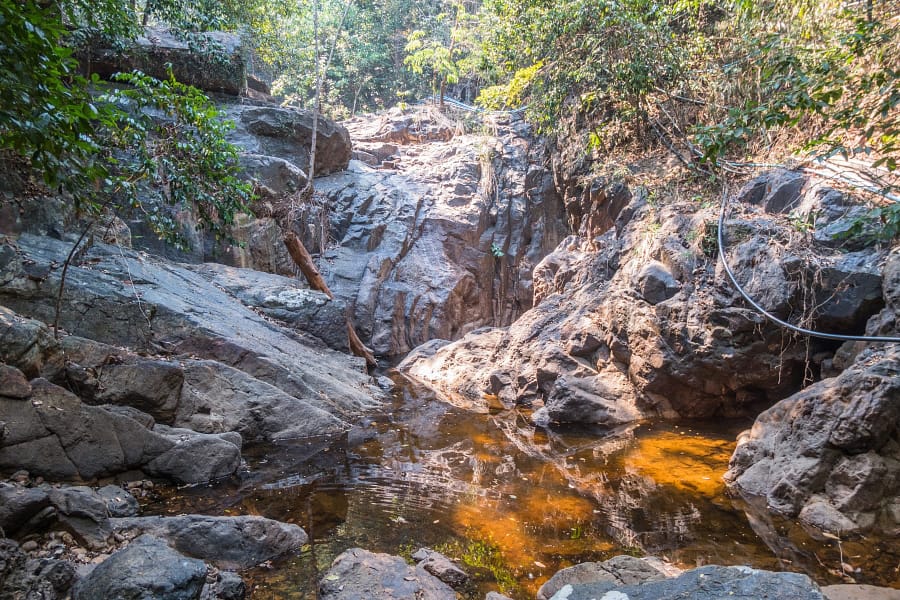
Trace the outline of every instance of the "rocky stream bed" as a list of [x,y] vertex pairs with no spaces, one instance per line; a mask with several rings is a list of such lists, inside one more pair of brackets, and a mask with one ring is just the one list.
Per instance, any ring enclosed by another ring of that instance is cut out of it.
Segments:
[[[724,277],[715,246],[715,208],[594,177],[537,138],[520,118],[489,119],[477,133],[433,110],[394,111],[341,125],[321,119],[315,201],[291,221],[284,210],[303,182],[311,115],[271,104],[260,94],[255,100],[221,99],[260,199],[233,231],[242,244],[222,249],[197,234],[188,253],[150,242],[141,223],[114,216],[71,256],[56,337],[53,330],[60,279],[79,226],[64,197],[36,193],[14,177],[4,177],[0,215],[0,476],[0,598],[502,598],[722,598],[896,598],[900,584],[900,356],[897,344],[831,343],[787,334],[748,306]],[[734,194],[726,225],[729,257],[747,290],[777,316],[835,332],[898,335],[900,253],[885,244],[835,242],[864,209],[859,199],[801,171],[765,172]],[[312,250],[334,299],[298,280],[281,239],[287,227]],[[347,318],[384,365],[375,373],[348,352]]]

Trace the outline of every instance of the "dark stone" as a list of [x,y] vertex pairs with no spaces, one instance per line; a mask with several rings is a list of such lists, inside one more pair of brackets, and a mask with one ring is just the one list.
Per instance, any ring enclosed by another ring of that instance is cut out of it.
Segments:
[[114,598],[122,600],[148,600],[164,598],[168,600],[193,600],[198,599],[206,579],[207,567],[202,561],[185,557],[169,547],[161,540],[148,535],[143,535],[109,557],[75,585],[73,592],[73,600],[96,600],[102,598]]
[[641,269],[635,280],[635,285],[643,298],[649,303],[655,305],[672,297],[680,291],[680,286],[669,269],[659,261],[651,261]]
[[0,364],[0,396],[21,399],[28,398],[31,394],[31,387],[24,375],[19,369],[5,364]]
[[210,562],[221,568],[245,569],[297,549],[307,542],[306,533],[298,526],[256,516],[214,517],[199,515],[182,515],[170,517],[143,517],[111,519],[110,523],[115,531],[137,531],[165,539],[176,549],[184,554]]
[[138,502],[134,496],[123,488],[113,485],[107,485],[97,490],[97,494],[105,501],[107,512],[110,517],[128,517],[137,516],[141,510]]
[[14,535],[30,520],[51,504],[45,489],[37,488],[28,488],[4,483],[0,483],[0,530],[8,536]]
[[63,600],[70,597],[69,592],[76,578],[74,566],[66,561],[51,559],[28,559],[16,543],[8,539],[0,539],[0,600],[38,599],[43,600]]
[[452,587],[458,589],[466,585],[469,580],[469,576],[452,561],[447,557],[440,553],[427,548],[422,548],[411,556],[420,566],[443,582]]

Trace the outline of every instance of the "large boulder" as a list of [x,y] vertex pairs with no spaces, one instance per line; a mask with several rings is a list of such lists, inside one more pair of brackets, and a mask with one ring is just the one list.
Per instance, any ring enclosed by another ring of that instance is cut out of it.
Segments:
[[[660,200],[652,205],[640,193],[633,196],[619,184],[609,183],[604,194],[592,186],[581,195],[571,192],[570,218],[579,233],[566,239],[534,269],[535,306],[506,329],[481,329],[434,351],[411,354],[398,368],[435,389],[453,403],[485,409],[493,403],[535,405],[534,422],[544,425],[555,422],[594,423],[610,426],[649,417],[687,418],[749,415],[799,389],[812,355],[818,367],[830,354],[827,345],[812,339],[808,345],[785,336],[782,329],[751,308],[726,281],[716,258],[716,211],[684,202]],[[882,308],[880,265],[885,253],[873,247],[849,254],[799,238],[790,219],[756,208],[752,187],[740,194],[726,222],[729,261],[749,294],[775,315],[837,332],[858,333],[867,319]],[[606,218],[598,220],[590,215],[604,207]],[[802,187],[790,187],[800,203]]]
[[602,562],[594,562],[582,563],[560,570],[541,586],[537,594],[537,600],[548,600],[567,585],[572,586],[592,583],[607,582],[619,585],[631,585],[649,581],[658,581],[666,578],[666,574],[653,566],[648,561],[626,555],[622,555]]
[[109,520],[112,530],[119,532],[140,532],[164,539],[175,549],[189,556],[201,559],[222,568],[235,569],[246,569],[266,561],[299,549],[308,539],[306,533],[299,526],[256,516],[216,517],[197,515],[182,515],[170,517],[158,517],[113,518]]
[[823,600],[823,596],[817,585],[805,575],[794,573],[777,573],[742,567],[727,567],[711,565],[688,571],[675,578],[648,581],[624,585],[620,583],[609,581],[600,581],[585,583],[566,584],[552,596],[549,600],[587,600],[603,598],[607,600],[656,600],[662,598],[689,598],[693,600],[720,600],[724,598],[739,600],[757,600],[761,598],[777,598],[781,600]]
[[163,27],[150,27],[128,47],[124,49],[92,48],[86,51],[85,59],[89,62],[91,72],[107,78],[117,73],[137,70],[162,80],[168,79],[169,71],[180,82],[188,84],[205,91],[223,93],[238,96],[247,90],[247,68],[239,35],[221,32],[187,33],[179,36]]
[[93,600],[101,598],[114,598],[124,600],[149,600],[163,598],[170,600],[197,600],[206,581],[207,567],[202,561],[186,557],[171,548],[163,541],[148,535],[142,535],[101,563],[75,585],[72,596],[74,600]]
[[369,552],[358,548],[354,548],[346,551],[337,557],[321,580],[319,591],[321,600],[456,600],[457,596],[453,589],[425,570],[424,566],[411,567],[401,557]]
[[812,530],[847,536],[877,530],[887,535],[900,534],[900,366],[897,345],[864,350],[852,365],[836,377],[821,381],[782,401],[760,415],[751,429],[739,438],[726,478],[734,489],[746,496],[765,498],[768,509],[783,516],[797,518]]

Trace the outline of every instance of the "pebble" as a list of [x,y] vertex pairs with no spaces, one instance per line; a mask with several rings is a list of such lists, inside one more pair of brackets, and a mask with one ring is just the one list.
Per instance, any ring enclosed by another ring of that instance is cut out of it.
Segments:
[[29,540],[25,542],[21,545],[22,551],[30,553],[38,549],[39,546],[37,542],[33,540]]
[[90,561],[91,564],[98,564],[102,562],[108,558],[110,556],[107,554],[99,554]]
[[25,483],[30,479],[29,471],[21,470],[14,473],[13,474],[10,479],[13,481],[20,483]]

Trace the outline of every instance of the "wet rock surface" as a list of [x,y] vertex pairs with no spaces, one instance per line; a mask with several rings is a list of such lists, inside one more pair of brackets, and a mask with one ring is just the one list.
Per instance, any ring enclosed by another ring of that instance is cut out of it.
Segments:
[[[809,347],[784,336],[782,330],[749,307],[726,280],[715,254],[715,212],[675,201],[653,204],[619,184],[607,183],[572,196],[568,213],[577,230],[539,263],[534,272],[535,306],[509,327],[478,330],[447,346],[434,342],[409,356],[398,368],[438,390],[448,401],[483,410],[496,401],[509,408],[517,404],[539,407],[533,418],[538,424],[589,422],[610,425],[656,416],[688,418],[749,415],[800,388],[809,356],[830,357],[826,347],[811,339]],[[761,195],[758,203],[785,189],[779,182],[788,175],[774,172],[766,179],[772,190],[750,186],[739,193],[726,224],[729,260],[750,295],[778,316],[839,332],[854,332],[885,304],[881,296],[881,268],[886,252],[871,248],[847,254],[800,237],[783,215],[774,215],[754,206],[755,194]],[[805,185],[795,188],[792,203],[820,206],[822,186],[803,180]]]
[[678,577],[624,585],[613,582],[601,582],[566,584],[549,599],[554,600],[587,600],[599,598],[610,600],[656,600],[662,598],[689,598],[693,600],[718,600],[725,598],[756,600],[763,598],[778,598],[784,600],[822,600],[823,596],[817,585],[805,575],[793,573],[776,573],[741,567],[726,567],[711,565],[686,572]]
[[335,559],[327,573],[323,577],[320,584],[320,597],[324,600],[454,600],[458,597],[453,589],[428,572],[421,566],[411,567],[401,557],[369,552],[355,547],[343,553]]

